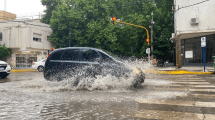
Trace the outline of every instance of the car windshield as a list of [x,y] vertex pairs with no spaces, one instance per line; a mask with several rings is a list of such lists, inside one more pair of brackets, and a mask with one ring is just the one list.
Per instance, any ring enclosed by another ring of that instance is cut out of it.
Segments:
[[120,57],[117,55],[106,50],[103,50],[103,51],[117,60],[120,60]]

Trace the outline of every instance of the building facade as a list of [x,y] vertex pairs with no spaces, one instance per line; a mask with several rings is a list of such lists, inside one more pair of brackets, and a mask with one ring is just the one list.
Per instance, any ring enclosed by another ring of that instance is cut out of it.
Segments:
[[10,64],[13,69],[16,68],[27,68],[32,66],[32,63],[38,61],[47,57],[49,51],[51,51],[54,46],[53,42],[49,41],[49,38],[52,32],[52,30],[49,26],[49,25],[29,19],[15,19],[17,20],[6,21],[0,22],[0,45],[4,45],[3,44],[12,51],[12,55],[5,60]]
[[0,21],[14,20],[16,19],[16,14],[14,14],[4,11],[0,11]]
[[215,56],[215,13],[215,9],[214,4],[215,6],[215,1],[213,0],[191,0],[187,1],[183,0],[174,0],[173,13],[174,11],[174,32],[172,35],[173,40],[174,38],[176,49],[176,66],[180,68],[181,66],[192,65],[202,65],[203,63],[203,49],[201,46],[201,39],[202,37],[206,37],[206,48],[205,46],[206,54],[206,64],[207,66],[211,66],[213,65],[212,56]]

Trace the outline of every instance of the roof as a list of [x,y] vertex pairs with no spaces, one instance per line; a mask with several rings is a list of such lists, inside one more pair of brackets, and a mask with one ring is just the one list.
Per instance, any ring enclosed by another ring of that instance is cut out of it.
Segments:
[[50,25],[40,22],[37,21],[32,19],[26,18],[24,19],[19,19],[4,21],[0,22],[1,23],[21,23],[22,24],[36,26],[41,27],[45,27],[50,28]]

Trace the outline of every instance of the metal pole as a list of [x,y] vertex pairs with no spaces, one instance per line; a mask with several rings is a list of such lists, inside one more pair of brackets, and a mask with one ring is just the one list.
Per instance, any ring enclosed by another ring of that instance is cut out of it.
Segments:
[[204,73],[205,71],[205,47],[203,47],[203,55],[204,67]]
[[[153,51],[153,44],[152,46],[153,38],[153,12],[151,13],[152,15],[151,28],[151,51]],[[152,58],[153,61],[153,54],[151,54]],[[154,3],[154,2],[153,1],[153,3]]]
[[148,47],[148,61],[150,64],[150,51]]
[[4,11],[6,11],[6,0],[4,2]]
[[[153,51],[153,44],[152,46],[153,38],[153,24],[151,24],[151,51]],[[153,54],[151,54],[152,58],[153,61]]]

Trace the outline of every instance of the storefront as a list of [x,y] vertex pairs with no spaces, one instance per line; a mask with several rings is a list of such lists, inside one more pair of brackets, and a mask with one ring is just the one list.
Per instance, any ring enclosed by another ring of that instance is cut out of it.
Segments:
[[16,57],[16,68],[30,68],[32,65],[32,63],[37,61],[37,55],[23,54],[17,54]]
[[[182,39],[181,42],[181,60],[182,66],[187,66],[189,65],[194,66],[198,65],[196,66],[202,65],[204,61],[203,60],[203,48],[201,46],[201,37],[190,38],[186,39]],[[206,35],[206,46],[205,50],[206,58],[206,66],[213,66],[212,56],[215,56],[215,34],[210,34],[212,35]]]

